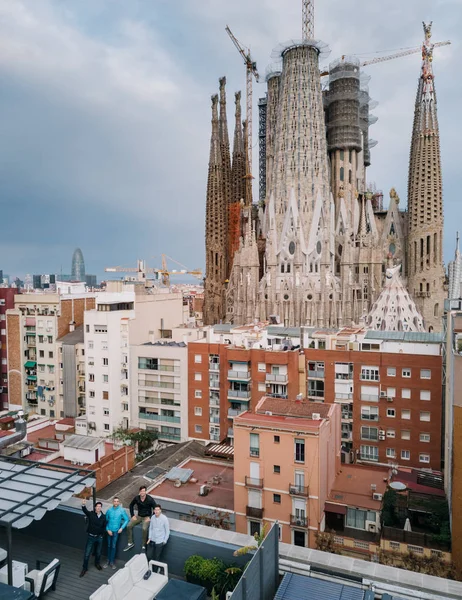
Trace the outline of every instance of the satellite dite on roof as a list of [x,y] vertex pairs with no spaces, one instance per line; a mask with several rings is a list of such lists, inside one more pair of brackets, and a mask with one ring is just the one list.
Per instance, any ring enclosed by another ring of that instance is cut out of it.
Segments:
[[407,487],[404,483],[399,481],[395,481],[395,482],[390,483],[390,486],[393,490],[398,491],[403,491],[407,489]]

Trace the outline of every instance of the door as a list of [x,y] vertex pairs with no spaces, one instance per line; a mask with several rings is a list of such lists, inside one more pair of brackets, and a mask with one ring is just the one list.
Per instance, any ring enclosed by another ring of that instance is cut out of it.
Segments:
[[293,544],[296,546],[306,547],[306,542],[305,538],[306,536],[304,531],[294,530],[293,533]]
[[299,493],[304,491],[305,481],[305,475],[304,471],[295,471],[295,486],[297,490]]
[[256,490],[248,490],[248,506],[251,507],[261,509],[262,507],[262,495],[260,491]]
[[260,464],[257,462],[250,462],[250,477],[253,479],[259,479],[260,477]]

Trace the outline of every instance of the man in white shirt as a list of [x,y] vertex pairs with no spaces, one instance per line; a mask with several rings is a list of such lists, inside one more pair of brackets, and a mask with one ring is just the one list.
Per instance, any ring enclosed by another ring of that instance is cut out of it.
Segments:
[[[147,543],[147,555],[148,561],[151,560],[160,561],[163,550],[169,538],[170,532],[168,518],[162,514],[161,506],[157,505],[154,510],[154,514],[151,518]],[[157,573],[157,566],[155,570]]]

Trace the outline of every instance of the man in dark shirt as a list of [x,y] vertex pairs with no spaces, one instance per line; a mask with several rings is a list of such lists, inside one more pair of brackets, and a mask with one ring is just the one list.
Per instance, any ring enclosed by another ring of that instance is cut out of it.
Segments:
[[99,570],[103,569],[100,564],[103,538],[103,535],[106,528],[106,518],[102,511],[102,502],[96,502],[95,504],[94,511],[89,511],[86,507],[86,500],[82,499],[82,509],[88,520],[87,533],[87,540],[84,555],[83,567],[79,577],[83,577],[87,573],[89,558],[94,548],[95,550],[95,567]]
[[[146,486],[142,485],[139,489],[139,493],[132,501],[129,506],[131,518],[127,528],[128,539],[128,543],[124,550],[127,551],[134,547],[133,536],[133,528],[142,522],[142,550],[145,550],[150,523],[150,519],[157,504],[154,498],[147,494]],[[134,507],[137,506],[138,514],[136,517],[134,514]]]

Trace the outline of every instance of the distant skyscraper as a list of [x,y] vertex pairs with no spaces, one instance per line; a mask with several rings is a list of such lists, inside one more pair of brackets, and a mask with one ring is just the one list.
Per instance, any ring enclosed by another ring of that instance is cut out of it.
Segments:
[[83,254],[80,248],[76,248],[73,254],[72,261],[71,276],[72,280],[77,281],[81,281],[85,282],[85,265],[84,261]]

